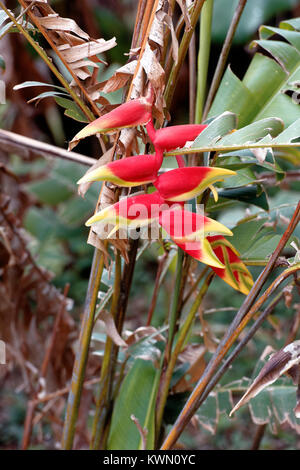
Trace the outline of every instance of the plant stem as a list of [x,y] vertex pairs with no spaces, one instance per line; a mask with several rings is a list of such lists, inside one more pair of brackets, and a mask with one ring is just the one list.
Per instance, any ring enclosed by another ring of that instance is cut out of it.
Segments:
[[195,123],[195,112],[196,78],[196,57],[195,32],[192,36],[189,46],[189,123]]
[[211,106],[216,93],[224,71],[226,63],[232,43],[236,29],[242,14],[248,0],[239,0],[239,3],[236,9],[229,28],[221,51],[215,72],[212,81],[208,94],[204,109],[203,115],[203,119],[206,119],[208,113]]
[[214,272],[212,270],[206,278],[182,326],[179,331],[177,340],[173,350],[170,355],[168,363],[165,371],[163,374],[163,378],[160,389],[158,405],[157,406],[157,417],[156,419],[157,429],[160,429],[162,422],[163,414],[169,391],[169,388],[173,373],[177,360],[178,356],[181,351],[187,336],[196,314],[201,304],[211,282],[214,276]]
[[264,321],[273,311],[276,306],[282,299],[284,295],[281,291],[269,304],[264,311],[260,314],[251,327],[247,333],[230,354],[226,360],[222,364],[222,365],[211,381],[208,384],[203,393],[199,402],[199,406],[202,404],[214,387],[216,385],[232,363],[248,342],[254,335]]
[[17,134],[13,132],[0,129],[0,142],[7,150],[15,152],[17,151],[22,154],[30,152],[30,154],[39,156],[41,155],[49,157],[58,158],[71,161],[87,166],[92,166],[96,161],[95,159],[75,152],[62,149],[56,146]]
[[[109,406],[112,387],[113,373],[114,368],[112,363],[113,361],[113,340],[107,335],[105,346],[104,356],[102,362],[98,396],[96,403],[95,413],[92,428],[91,449],[97,450],[99,446],[105,424]],[[114,320],[116,318],[120,291],[121,273],[121,260],[120,253],[116,251],[115,258],[115,274],[114,287],[110,313]]]
[[[298,264],[290,267],[277,277],[264,293],[243,317],[241,321],[234,329],[230,335],[225,335],[218,348],[204,372],[201,378],[194,389],[166,439],[162,447],[163,450],[170,449],[176,441],[190,419],[209,393],[207,389],[213,374],[222,361],[224,357],[245,327],[262,305],[285,279],[300,269],[300,262]],[[232,331],[236,319],[239,315],[240,310],[228,330]],[[215,380],[213,380],[213,385],[215,385]]]
[[[272,293],[272,289],[277,287],[275,280],[265,292],[265,294],[254,304],[255,310],[252,306],[263,285],[274,267],[277,259],[300,220],[300,201],[286,230],[281,238],[268,263],[256,281],[226,333],[206,368],[201,378],[198,382],[186,404],[175,423],[164,443],[162,449],[166,450],[172,447],[191,418],[197,409],[200,400],[204,390],[225,355],[247,323],[252,315],[258,310],[265,299]],[[284,276],[290,275],[293,270],[298,270],[297,266],[293,266],[284,272]],[[277,277],[276,281],[279,282]]]
[[158,295],[159,291],[161,274],[162,274],[163,268],[168,256],[168,252],[165,252],[163,256],[159,260],[156,275],[154,287],[151,301],[147,316],[146,326],[150,326],[151,324],[152,318],[156,305]]
[[178,60],[176,64],[174,63],[172,67],[168,81],[166,87],[165,93],[164,95],[166,103],[166,107],[169,109],[173,96],[176,86],[180,70],[182,66],[186,56],[191,38],[193,34],[195,28],[202,8],[205,0],[195,0],[195,4],[192,11],[191,16],[191,28],[185,31],[183,35],[182,40],[180,44],[178,55]]
[[169,333],[167,345],[166,350],[166,360],[169,361],[172,347],[173,336],[174,337],[175,328],[178,316],[178,310],[180,295],[182,280],[182,272],[184,256],[184,253],[182,249],[178,248],[177,257],[176,273],[175,278],[175,283],[173,295],[172,300],[171,309],[169,317]]
[[184,148],[178,149],[173,151],[165,152],[163,157],[174,157],[179,153],[182,155],[186,155],[195,153],[214,152],[225,152],[238,150],[243,149],[268,148],[294,148],[299,147],[299,142],[286,143],[282,143],[276,142],[276,138],[274,138],[274,142],[266,143],[258,143],[260,142],[245,144],[237,144],[225,146],[212,146],[197,148],[198,147]]
[[201,13],[200,27],[199,48],[198,59],[197,82],[196,108],[195,117],[195,123],[201,123],[202,119],[202,115],[206,90],[208,69],[210,52],[211,40],[211,32],[212,20],[213,12],[214,0],[206,0]]
[[267,424],[265,423],[266,424],[258,425],[257,427],[254,438],[251,448],[251,450],[258,450],[266,428]]
[[92,331],[94,322],[94,315],[98,296],[98,292],[104,265],[104,256],[100,250],[95,249],[90,278],[87,292],[79,340],[79,344],[74,366],[70,391],[68,399],[66,415],[62,439],[62,449],[68,450],[72,449],[76,423],[79,407],[87,360]]

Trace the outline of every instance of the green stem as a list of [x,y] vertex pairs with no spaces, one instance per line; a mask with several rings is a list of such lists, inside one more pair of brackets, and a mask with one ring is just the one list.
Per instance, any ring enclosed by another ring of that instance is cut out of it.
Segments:
[[62,439],[62,449],[67,450],[72,449],[76,423],[78,414],[83,383],[84,379],[89,348],[94,321],[94,316],[98,295],[98,290],[100,285],[104,264],[104,258],[101,250],[95,250],[91,271],[91,275],[87,292],[79,340],[79,346],[74,365],[70,391],[68,399],[67,408]]
[[199,47],[198,61],[197,80],[196,110],[195,115],[195,123],[201,123],[206,91],[208,69],[210,52],[211,40],[211,31],[213,11],[214,0],[206,0],[201,13]]
[[182,272],[184,256],[184,251],[178,248],[177,260],[175,282],[174,291],[172,299],[172,303],[171,308],[169,319],[169,330],[168,341],[166,351],[166,357],[168,361],[169,359],[172,347],[172,343],[174,335],[178,314],[178,310],[182,280]]
[[177,340],[175,346],[170,355],[168,363],[165,371],[163,375],[163,379],[161,387],[160,386],[159,400],[157,408],[157,418],[156,422],[158,431],[160,429],[162,422],[164,410],[168,395],[169,391],[169,388],[175,366],[179,355],[181,351],[183,346],[196,314],[212,280],[215,274],[211,271],[206,278],[185,320],[182,326],[179,331]]
[[[101,370],[99,389],[92,429],[91,449],[97,450],[99,447],[103,432],[109,407],[111,393],[112,389],[113,373],[114,369],[113,364],[113,346],[114,344],[111,338],[107,335],[103,360]],[[121,260],[120,253],[117,251],[115,258],[115,277],[113,294],[110,313],[115,321],[118,309],[118,303],[120,291],[121,273]]]
[[287,143],[282,143],[276,142],[276,138],[274,138],[274,142],[266,143],[262,143],[256,142],[258,143],[242,144],[237,144],[226,146],[212,146],[197,148],[198,147],[192,148],[194,147],[188,148],[183,148],[168,152],[164,153],[164,157],[168,157],[175,156],[179,153],[182,155],[186,155],[196,153],[211,152],[215,151],[216,152],[226,152],[244,149],[267,148],[294,148],[299,147],[299,142]]

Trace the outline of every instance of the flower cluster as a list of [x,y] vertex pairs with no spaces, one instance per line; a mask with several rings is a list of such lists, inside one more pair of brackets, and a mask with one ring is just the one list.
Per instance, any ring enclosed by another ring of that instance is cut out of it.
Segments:
[[253,283],[251,275],[233,247],[223,235],[232,235],[231,231],[222,224],[199,213],[187,211],[184,206],[185,202],[199,195],[209,187],[217,199],[213,184],[236,173],[228,169],[213,167],[185,167],[181,158],[176,158],[180,167],[160,174],[164,151],[174,150],[184,146],[187,141],[193,141],[207,126],[194,124],[172,126],[155,130],[152,118],[152,101],[150,97],[142,97],[125,103],[87,125],[72,140],[77,141],[88,136],[99,133],[105,133],[118,129],[140,125],[144,125],[156,151],[151,155],[143,155],[133,156],[111,162],[85,174],[78,183],[97,181],[107,181],[122,187],[132,187],[150,183],[155,187],[155,191],[149,194],[142,194],[130,196],[98,212],[87,221],[85,225],[90,226],[100,221],[115,224],[110,236],[120,228],[139,228],[150,224],[155,221],[165,230],[173,241],[183,250],[196,259],[212,267],[216,274],[234,288],[247,295]]

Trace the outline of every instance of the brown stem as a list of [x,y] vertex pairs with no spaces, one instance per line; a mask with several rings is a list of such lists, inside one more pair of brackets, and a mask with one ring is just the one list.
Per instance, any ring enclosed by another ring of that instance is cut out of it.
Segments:
[[253,442],[251,448],[251,450],[258,450],[266,428],[267,424],[261,424],[263,425],[258,425],[256,430]]
[[33,155],[59,158],[71,161],[88,166],[92,166],[96,160],[92,158],[70,151],[30,138],[6,130],[0,129],[0,143],[6,151],[18,152],[19,155],[28,155],[28,153]]
[[254,335],[264,321],[273,311],[277,304],[281,301],[283,297],[283,293],[278,294],[275,298],[258,317],[247,333],[230,354],[226,360],[222,364],[220,368],[213,378],[206,387],[199,401],[199,406],[201,405],[218,382],[238,355],[243,349],[248,342]]
[[160,429],[163,417],[164,410],[168,395],[171,380],[178,356],[182,349],[185,340],[197,312],[210,285],[214,276],[214,272],[210,271],[203,284],[179,332],[178,338],[167,363],[166,363],[163,371],[160,385],[158,395],[156,417],[156,424],[158,429]]
[[41,367],[41,371],[40,375],[45,378],[47,373],[49,363],[54,349],[56,337],[58,333],[61,321],[62,318],[66,307],[66,299],[69,291],[70,285],[71,284],[66,284],[63,292],[64,298],[62,302],[58,313],[55,319],[55,320],[52,332],[48,346],[46,350],[43,362]]
[[169,255],[166,251],[159,261],[158,268],[156,274],[155,282],[151,301],[147,317],[146,326],[149,326],[151,323],[153,314],[156,306],[158,294],[159,293],[160,281],[161,273],[162,273],[165,262],[168,256]]
[[[197,409],[203,392],[208,384],[224,356],[246,324],[249,320],[249,316],[253,313],[253,304],[269,275],[273,269],[277,260],[291,235],[299,222],[300,218],[300,202],[299,202],[289,225],[280,240],[268,263],[254,284],[249,294],[237,314],[209,363],[174,425],[164,443],[162,449],[166,450],[172,447]],[[261,301],[265,299],[265,295],[270,295],[270,288],[268,288],[263,296],[255,304],[256,311],[260,306]],[[287,272],[292,268],[290,268],[284,272]]]
[[194,124],[195,120],[195,113],[196,91],[196,49],[195,32],[192,36],[189,46],[189,122]]
[[173,96],[176,86],[180,70],[182,66],[186,56],[188,50],[189,44],[198,20],[199,16],[205,0],[195,0],[193,9],[191,15],[191,25],[190,29],[185,31],[182,38],[179,49],[178,56],[178,60],[176,64],[173,64],[168,81],[165,92],[165,96],[166,106],[169,110]]

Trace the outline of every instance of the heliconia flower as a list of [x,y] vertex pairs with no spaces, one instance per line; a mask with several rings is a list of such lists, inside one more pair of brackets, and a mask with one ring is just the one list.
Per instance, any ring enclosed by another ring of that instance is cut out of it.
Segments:
[[126,127],[130,127],[147,124],[151,118],[151,113],[152,103],[145,97],[131,100],[120,105],[116,108],[90,123],[75,135],[71,142],[76,142],[88,136],[100,133],[106,133],[113,130]]
[[199,124],[195,124],[179,125],[162,128],[155,130],[152,121],[149,121],[146,127],[149,136],[153,143],[156,148],[160,148],[164,150],[171,150],[184,147],[184,146],[187,141],[194,141],[199,134],[207,127],[207,125]]
[[101,221],[110,224],[114,224],[115,226],[114,233],[119,227],[130,228],[136,228],[146,226],[150,224],[159,217],[160,211],[164,208],[168,207],[164,200],[156,190],[153,194],[142,194],[135,196],[127,197],[122,199],[118,202],[101,210],[89,219],[85,224],[88,226]]
[[161,151],[153,155],[141,155],[129,157],[114,161],[95,169],[94,171],[88,172],[78,181],[78,184],[95,181],[108,181],[122,187],[132,187],[153,182],[157,177],[157,173],[161,165],[163,156]]
[[220,233],[228,235],[232,235],[232,232],[222,224],[203,215],[179,209],[175,210],[171,209],[162,211],[159,216],[159,222],[162,227],[170,236],[175,243],[183,250],[194,258],[208,265],[220,268],[224,268],[224,264],[220,261],[214,252],[209,242],[206,238],[208,234],[216,233]]
[[230,242],[223,237],[224,236],[216,236],[207,237],[209,241],[215,254],[220,260],[224,264],[225,268],[213,268],[216,274],[232,287],[247,296],[253,284],[253,280],[251,275],[244,263],[241,260],[237,251]]
[[217,181],[221,181],[226,177],[237,174],[233,171],[221,168],[211,167],[186,167],[184,168],[176,168],[158,176],[158,178],[153,183],[156,188],[164,199],[171,201],[185,201],[197,196]]

